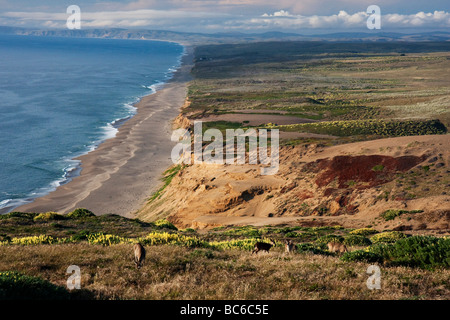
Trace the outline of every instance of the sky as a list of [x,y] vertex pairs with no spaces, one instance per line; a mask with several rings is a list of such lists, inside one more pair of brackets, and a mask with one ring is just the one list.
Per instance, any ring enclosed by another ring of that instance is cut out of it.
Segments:
[[367,21],[371,13],[367,13],[367,8],[371,5],[377,5],[380,9],[381,31],[406,33],[413,32],[450,31],[450,0],[430,0],[426,1],[408,0],[103,0],[0,0],[0,25],[7,26],[49,28],[66,28],[66,20],[71,15],[66,12],[68,5],[78,5],[81,11],[81,28],[131,28],[211,33],[222,32],[235,32],[258,33],[270,31],[279,31],[306,34],[338,32],[370,32],[367,26]]

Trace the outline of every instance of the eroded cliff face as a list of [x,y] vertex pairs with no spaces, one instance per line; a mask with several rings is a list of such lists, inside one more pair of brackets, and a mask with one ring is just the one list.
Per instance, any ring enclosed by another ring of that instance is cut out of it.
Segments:
[[[222,225],[251,224],[256,225],[279,224],[315,225],[338,224],[348,227],[365,227],[369,225],[381,229],[436,231],[448,232],[450,221],[450,196],[445,193],[449,188],[449,172],[450,154],[448,148],[450,136],[444,135],[391,138],[326,147],[311,145],[280,148],[280,168],[276,175],[261,176],[259,165],[224,165],[196,164],[182,167],[159,197],[144,206],[137,215],[145,221],[166,217],[180,228],[208,228]],[[397,219],[386,221],[379,216],[388,209],[415,211],[411,213],[407,212]]]
[[[173,124],[173,129],[179,129],[177,128],[187,129],[189,128],[191,124],[189,119],[181,113],[179,113],[179,115],[174,119]],[[182,110],[188,107],[191,103],[187,97],[181,109]]]

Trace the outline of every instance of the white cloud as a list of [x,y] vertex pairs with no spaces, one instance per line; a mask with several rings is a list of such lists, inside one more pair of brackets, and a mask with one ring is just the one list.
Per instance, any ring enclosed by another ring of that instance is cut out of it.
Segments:
[[[209,11],[159,10],[149,9],[141,9],[137,10],[131,10],[87,12],[81,11],[82,28],[95,27],[118,27],[127,28],[140,27],[187,31],[216,30],[269,30],[276,29],[302,32],[302,29],[329,29],[333,30],[360,29],[366,29],[366,21],[369,15],[365,12],[358,12],[351,14],[343,10],[331,15],[307,15],[294,14],[284,9],[256,16],[238,15],[233,15],[221,12]],[[381,14],[382,28],[411,28],[415,27],[426,28],[450,28],[450,13],[443,11],[435,11],[433,12],[420,12],[410,15],[396,14]],[[68,14],[64,13],[29,12],[7,12],[0,14],[0,21],[7,21],[11,25],[34,24],[38,26],[55,28],[64,27]]]
[[[350,14],[342,10],[337,14],[325,16],[314,15],[310,16],[297,15],[293,15],[286,11],[281,10],[271,14],[265,13],[259,18],[253,18],[247,22],[255,25],[262,24],[269,26],[287,28],[301,27],[306,28],[324,28],[339,29],[364,27],[369,16],[366,12],[359,12]],[[384,27],[396,28],[401,27],[428,27],[441,28],[450,27],[450,13],[442,11],[435,11],[431,13],[418,12],[417,14],[408,15],[394,14],[386,14],[381,16],[382,23]]]

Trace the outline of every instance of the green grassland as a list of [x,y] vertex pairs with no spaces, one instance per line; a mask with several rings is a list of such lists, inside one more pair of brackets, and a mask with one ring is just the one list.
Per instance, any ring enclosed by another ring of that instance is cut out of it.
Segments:
[[[450,113],[447,103],[450,99],[449,80],[445,71],[450,68],[449,56],[450,47],[449,43],[350,43],[271,42],[247,44],[198,46],[195,51],[195,65],[192,71],[195,78],[190,84],[188,94],[190,105],[181,112],[194,119],[210,115],[242,114],[242,120],[251,117],[245,110],[253,114],[280,115],[314,120],[320,123],[277,126],[282,131],[291,131],[319,133],[334,135],[339,137],[335,143],[379,138],[388,136],[434,134],[446,133],[450,120]],[[380,125],[372,125],[364,130],[344,130],[343,126],[347,124],[329,126],[330,122],[374,120],[368,124],[376,123],[400,128],[379,133]],[[233,128],[240,124],[230,122]],[[408,128],[413,120],[414,128]],[[242,128],[247,125],[241,121]]]

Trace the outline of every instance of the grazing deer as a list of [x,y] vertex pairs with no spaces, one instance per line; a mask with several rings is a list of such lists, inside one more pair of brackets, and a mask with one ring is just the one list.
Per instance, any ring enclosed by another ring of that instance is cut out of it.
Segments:
[[285,252],[288,254],[294,251],[295,249],[295,244],[291,241],[293,240],[285,240]]
[[144,263],[146,252],[145,248],[139,243],[136,243],[134,246],[134,261],[136,265],[137,269],[140,269]]
[[343,244],[338,242],[332,241],[327,244],[328,250],[330,252],[334,253],[336,252],[341,253],[348,252],[348,251],[347,247]]
[[259,242],[256,243],[252,252],[252,254],[255,253],[257,253],[262,250],[265,251],[270,252],[268,251],[272,248],[271,247],[275,246],[275,243],[273,239],[269,239],[271,243]]

